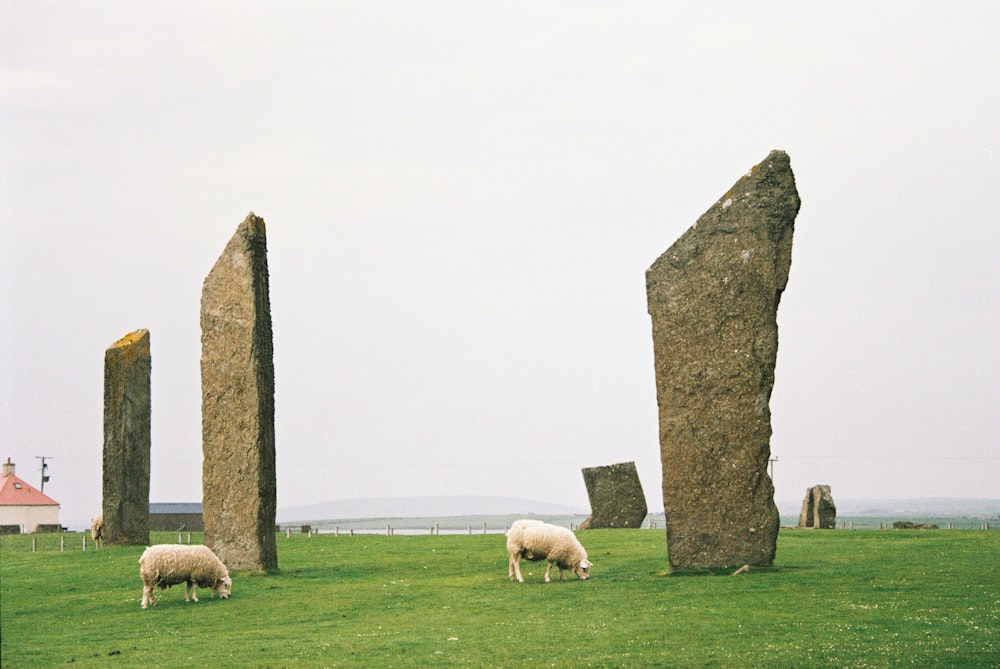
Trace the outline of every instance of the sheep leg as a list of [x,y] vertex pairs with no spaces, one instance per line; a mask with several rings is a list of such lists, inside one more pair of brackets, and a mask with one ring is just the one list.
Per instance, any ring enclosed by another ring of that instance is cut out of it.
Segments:
[[185,602],[190,602],[189,596],[192,597],[194,602],[196,603],[199,601],[197,597],[197,584],[191,581],[186,581],[185,586]]
[[515,575],[517,582],[524,582],[519,566],[520,553],[511,553],[509,563],[509,577],[511,580],[515,580]]
[[143,591],[143,595],[141,603],[141,608],[146,610],[148,603],[156,607],[155,592],[155,585],[144,585]]
[[544,579],[546,583],[550,582],[550,574],[553,563],[552,561],[548,561],[547,566],[544,577]]

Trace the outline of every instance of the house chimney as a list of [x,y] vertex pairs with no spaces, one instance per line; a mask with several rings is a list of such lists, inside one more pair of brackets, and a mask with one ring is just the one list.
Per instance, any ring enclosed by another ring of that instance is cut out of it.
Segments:
[[7,462],[2,464],[2,476],[5,477],[9,475],[13,475],[15,471],[15,464],[11,462],[10,457],[8,457]]

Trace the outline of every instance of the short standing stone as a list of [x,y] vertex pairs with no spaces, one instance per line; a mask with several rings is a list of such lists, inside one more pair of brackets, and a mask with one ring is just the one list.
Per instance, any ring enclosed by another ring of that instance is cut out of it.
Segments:
[[804,528],[835,529],[836,525],[836,508],[829,485],[817,485],[807,489],[800,514],[799,521],[799,526]]
[[203,511],[206,543],[231,570],[265,570],[278,568],[275,537],[276,485],[274,413],[274,376],[265,223],[251,212],[238,228],[204,282],[201,306],[202,349]]
[[584,468],[582,471],[591,507],[591,515],[580,525],[579,529],[626,528],[640,528],[647,514],[647,507],[645,498],[634,462],[625,462],[602,467]]
[[771,431],[769,401],[773,385],[777,348],[777,308],[789,274],[794,222],[800,204],[788,155],[776,150],[743,177],[651,266],[646,274],[648,305],[652,325],[669,560],[672,568],[717,568],[740,565],[765,566],[773,563],[780,517],[773,500],[773,485],[767,473]]
[[151,367],[150,338],[148,330],[142,329],[126,335],[106,350],[104,372],[104,427],[102,512],[104,520],[102,538],[106,545],[149,545],[149,501],[151,433]]

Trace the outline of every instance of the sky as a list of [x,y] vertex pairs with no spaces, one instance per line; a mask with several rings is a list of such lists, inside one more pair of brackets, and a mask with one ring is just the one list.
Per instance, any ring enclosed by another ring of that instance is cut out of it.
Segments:
[[239,223],[252,211],[266,220],[274,343],[278,508],[359,497],[491,494],[589,507],[580,469],[634,460],[651,510],[663,509],[650,318],[646,312],[645,269],[772,148],[788,152],[802,203],[796,223],[790,277],[778,311],[779,347],[771,406],[776,500],[801,500],[810,485],[831,484],[834,498],[1000,497],[1000,232],[1000,4],[990,0],[954,2],[504,2],[453,1],[137,3],[0,0],[0,456],[35,485],[44,455],[64,523],[96,516],[101,504],[104,351],[127,332],[149,328],[152,354],[151,502],[201,500],[200,298],[202,282]]

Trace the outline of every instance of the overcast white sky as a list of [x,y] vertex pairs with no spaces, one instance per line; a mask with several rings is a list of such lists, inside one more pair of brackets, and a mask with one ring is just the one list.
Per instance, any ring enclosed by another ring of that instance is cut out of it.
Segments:
[[644,270],[748,169],[777,147],[789,152],[801,197],[790,280],[779,310],[780,340],[772,412],[777,499],[796,500],[814,483],[831,484],[835,498],[951,496],[1000,498],[1000,269],[1000,44],[1000,2],[507,2],[91,3],[0,0],[0,379],[0,458],[13,458],[23,479],[36,483],[40,455],[52,457],[48,492],[62,504],[62,518],[86,520],[100,510],[104,350],[139,327],[151,330],[153,416],[151,502],[198,501],[201,496],[199,307],[202,281],[238,224],[251,209],[267,221],[275,356],[279,507],[361,496],[500,494],[588,507],[580,468],[635,460],[652,510],[662,508],[650,319],[646,311]]

